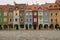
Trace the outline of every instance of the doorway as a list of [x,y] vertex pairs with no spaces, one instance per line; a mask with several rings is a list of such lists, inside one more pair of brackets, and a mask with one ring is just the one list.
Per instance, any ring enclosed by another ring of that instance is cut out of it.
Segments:
[[45,24],[44,27],[44,29],[48,29],[48,24]]
[[39,31],[41,29],[43,25],[41,24],[39,24]]
[[20,29],[18,27],[18,24],[16,24],[13,26],[17,29],[16,30]]

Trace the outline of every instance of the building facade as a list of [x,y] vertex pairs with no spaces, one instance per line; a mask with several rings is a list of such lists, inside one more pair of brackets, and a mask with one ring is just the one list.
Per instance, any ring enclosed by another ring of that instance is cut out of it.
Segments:
[[4,30],[8,29],[12,30],[10,29],[17,29],[15,30],[22,29],[36,29],[34,30],[39,29],[60,29],[60,0],[56,0],[56,2],[54,3],[48,3],[40,5],[38,4],[34,5],[36,4],[31,5],[23,4],[16,4],[15,2],[15,5],[8,5],[10,4],[6,5],[0,5],[0,29],[4,29]]
[[3,27],[2,24],[3,26],[3,11],[4,10],[0,9],[0,29],[4,28]]
[[44,9],[43,14],[43,20],[44,24],[42,25],[44,25],[44,29],[48,29],[49,27],[49,18],[48,9]]
[[32,9],[33,21],[33,29],[36,29],[34,30],[38,29],[38,9],[37,5],[32,5]]
[[25,25],[26,29],[32,29],[32,24],[33,26],[32,21],[32,11],[30,6],[29,5],[25,11]]
[[43,28],[43,9],[39,8],[38,13],[38,28],[41,29]]

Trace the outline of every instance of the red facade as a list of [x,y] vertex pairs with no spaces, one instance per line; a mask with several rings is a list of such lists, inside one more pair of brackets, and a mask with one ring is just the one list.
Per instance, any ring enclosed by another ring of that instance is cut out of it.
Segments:
[[[32,12],[33,18],[33,25],[38,26],[38,16],[38,11],[37,10],[33,10]],[[34,22],[34,18],[36,18],[37,20],[36,22]],[[35,11],[37,14],[37,15],[34,15]]]

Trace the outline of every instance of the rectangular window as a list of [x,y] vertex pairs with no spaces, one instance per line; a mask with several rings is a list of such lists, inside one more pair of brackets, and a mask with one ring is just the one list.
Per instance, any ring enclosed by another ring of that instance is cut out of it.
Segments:
[[38,15],[36,14],[38,13],[34,12],[34,16]]
[[7,18],[4,18],[4,22],[7,22]]
[[7,12],[4,12],[4,16],[7,16]]
[[28,13],[25,14],[28,15]]
[[34,22],[37,22],[37,18],[34,18]]

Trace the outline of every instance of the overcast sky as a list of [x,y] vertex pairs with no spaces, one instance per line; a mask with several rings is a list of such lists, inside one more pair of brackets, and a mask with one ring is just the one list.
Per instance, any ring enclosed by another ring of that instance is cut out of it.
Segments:
[[19,4],[20,4],[24,3],[22,4],[26,3],[27,5],[27,3],[31,5],[32,4],[36,4],[37,3],[41,4],[48,3],[53,3],[57,0],[0,0],[0,5],[3,4],[14,4],[14,1]]

